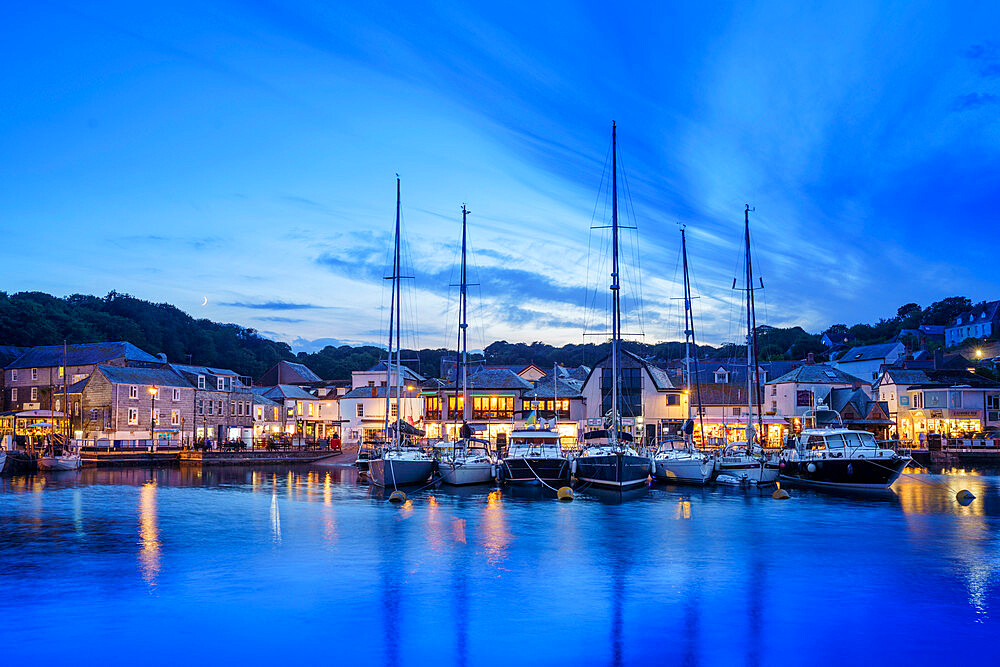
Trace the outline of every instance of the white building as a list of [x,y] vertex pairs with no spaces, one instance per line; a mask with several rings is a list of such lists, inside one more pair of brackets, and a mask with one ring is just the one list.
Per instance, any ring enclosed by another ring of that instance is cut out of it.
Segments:
[[832,365],[839,370],[847,374],[864,380],[870,383],[876,380],[883,367],[890,366],[894,364],[905,355],[905,345],[899,341],[890,343],[875,345],[858,346],[846,350]]

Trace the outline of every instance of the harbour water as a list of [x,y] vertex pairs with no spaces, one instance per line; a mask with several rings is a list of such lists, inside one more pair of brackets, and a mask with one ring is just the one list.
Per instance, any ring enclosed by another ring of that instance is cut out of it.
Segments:
[[[100,470],[0,479],[0,647],[6,664],[373,664],[386,665],[607,664],[770,665],[819,664],[982,664],[1000,636],[1000,476],[964,473],[904,477],[885,495],[835,495],[796,489],[786,502],[739,488],[652,487],[620,503],[582,491],[571,504],[527,491],[431,489],[412,494],[404,506],[390,505],[347,468],[315,466],[311,468]],[[962,508],[944,486],[970,489],[978,499]]]

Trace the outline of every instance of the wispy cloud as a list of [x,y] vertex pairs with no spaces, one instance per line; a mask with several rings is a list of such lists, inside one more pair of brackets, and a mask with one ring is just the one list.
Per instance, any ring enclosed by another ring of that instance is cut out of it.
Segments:
[[306,321],[305,319],[276,316],[267,316],[265,317],[255,317],[254,319],[259,321],[290,324],[299,323]]
[[222,306],[242,308],[257,310],[286,311],[295,310],[324,309],[328,307],[315,304],[280,301],[250,302],[235,301],[221,303]]

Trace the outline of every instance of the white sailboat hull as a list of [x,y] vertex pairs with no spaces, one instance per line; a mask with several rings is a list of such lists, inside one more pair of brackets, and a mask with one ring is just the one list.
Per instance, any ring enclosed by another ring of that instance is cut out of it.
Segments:
[[38,458],[38,466],[40,470],[57,471],[63,471],[76,470],[81,467],[81,457],[77,454],[72,455],[58,456],[46,456]]
[[777,463],[762,461],[754,457],[740,456],[726,456],[716,461],[715,472],[719,475],[728,475],[747,482],[762,485],[776,483],[780,471]]
[[705,461],[699,458],[689,458],[685,459],[654,459],[654,477],[658,480],[671,483],[697,484],[702,485],[707,483],[711,478],[713,471],[713,464],[709,461]]
[[490,462],[459,462],[453,465],[442,461],[439,465],[439,473],[443,482],[450,485],[459,486],[491,483],[494,479],[493,466]]

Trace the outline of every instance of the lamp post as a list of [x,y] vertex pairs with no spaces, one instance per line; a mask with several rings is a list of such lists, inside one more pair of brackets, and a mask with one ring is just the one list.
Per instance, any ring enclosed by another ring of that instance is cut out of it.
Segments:
[[155,451],[155,427],[156,423],[155,404],[155,399],[158,393],[158,388],[154,385],[149,386],[149,392],[151,399],[151,428],[150,432],[151,436],[151,440],[150,451]]

